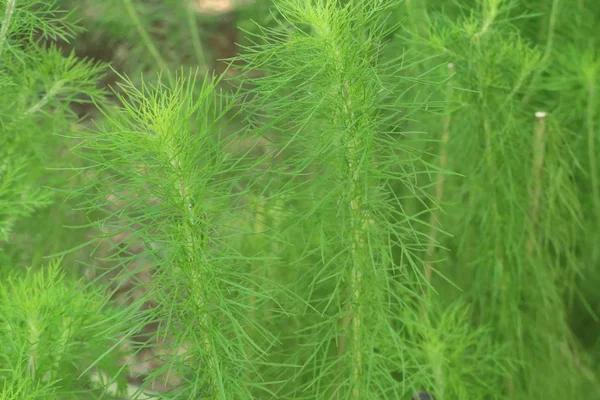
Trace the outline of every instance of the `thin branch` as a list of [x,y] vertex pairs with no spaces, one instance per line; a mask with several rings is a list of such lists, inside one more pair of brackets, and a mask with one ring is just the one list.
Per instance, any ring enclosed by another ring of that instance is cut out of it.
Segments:
[[4,17],[2,21],[2,26],[0,30],[0,56],[2,55],[4,48],[5,43],[7,39],[8,32],[11,22],[15,7],[15,0],[7,0],[7,2]]
[[161,70],[167,70],[168,68],[166,63],[164,59],[154,44],[154,41],[150,37],[147,31],[144,27],[140,20],[139,16],[131,0],[123,0],[124,5],[129,16],[136,28],[144,44],[147,48],[150,53]]
[[539,210],[542,184],[541,179],[541,173],[544,161],[545,133],[546,112],[541,111],[535,113],[536,119],[536,123],[534,135],[532,170],[532,185],[530,205],[530,215],[532,231],[526,243],[527,254],[531,255],[533,253],[535,240],[534,238],[535,232]]

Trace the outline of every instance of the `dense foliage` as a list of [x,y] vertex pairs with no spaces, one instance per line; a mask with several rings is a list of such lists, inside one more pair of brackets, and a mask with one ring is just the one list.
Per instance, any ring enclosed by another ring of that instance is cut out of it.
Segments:
[[594,0],[278,0],[220,4],[220,11],[207,8],[208,1],[166,0],[2,0],[0,12],[0,399],[374,399],[552,399],[600,398],[599,286],[600,195],[598,147],[600,67],[600,9]]

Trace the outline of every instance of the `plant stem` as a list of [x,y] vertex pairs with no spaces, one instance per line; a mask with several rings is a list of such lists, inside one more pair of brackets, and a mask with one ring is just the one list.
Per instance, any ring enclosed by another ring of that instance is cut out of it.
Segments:
[[4,17],[2,21],[2,26],[0,30],[0,57],[2,54],[4,49],[4,45],[8,34],[8,31],[14,11],[15,7],[15,0],[7,0],[6,8]]
[[[500,223],[501,218],[498,206],[498,201],[496,195],[495,182],[497,170],[497,165],[494,156],[492,129],[490,125],[490,119],[488,111],[488,102],[484,96],[482,99],[483,106],[481,112],[483,120],[483,127],[485,139],[485,153],[484,155],[487,166],[487,178],[488,182],[491,186],[490,190],[493,192],[493,197],[491,206],[493,215],[493,223]],[[504,244],[496,238],[496,253],[495,264],[498,269],[500,284],[500,290],[503,295],[506,291],[505,273],[504,262]]]
[[[354,161],[358,159],[356,152],[358,147],[357,137],[355,133],[347,142],[345,152],[348,158],[348,177],[350,184],[349,190],[351,198],[349,205],[353,227],[352,232],[352,242],[351,249],[352,267],[350,272],[349,293],[350,300],[345,307],[345,316],[343,322],[343,327],[351,329],[352,335],[352,398],[361,399],[360,384],[360,378],[362,374],[362,355],[360,347],[362,324],[362,270],[361,259],[364,252],[364,231],[368,218],[362,223],[364,216],[361,211],[361,204],[359,192],[357,163]],[[349,90],[347,82],[342,82],[342,94],[344,103],[343,114],[348,126],[352,126],[355,118],[352,108],[352,102],[349,96]],[[343,336],[339,339],[338,354],[343,355],[346,350],[347,337]]]
[[27,321],[28,326],[30,334],[28,339],[31,346],[29,357],[29,372],[32,378],[36,378],[36,368],[38,356],[37,351],[39,340],[40,334],[35,316],[30,316]]
[[60,79],[59,81],[55,82],[42,98],[35,104],[24,112],[22,118],[35,113],[42,109],[48,102],[54,98],[63,87],[63,85],[66,83]]
[[[265,213],[265,200],[263,195],[258,195],[258,199],[256,200],[255,211],[255,217],[254,232],[261,238],[265,231],[266,216]],[[251,294],[249,301],[249,319],[254,321],[255,317],[256,302],[257,300],[255,294]],[[250,274],[253,276],[257,276],[256,261],[251,263],[250,269]]]
[[[260,193],[255,201],[254,214],[255,212],[254,227],[254,232],[261,241],[261,247],[263,243],[262,238],[265,232],[266,216],[266,210],[265,205],[266,201],[263,195]],[[256,320],[257,298],[256,294],[252,293],[249,297],[248,302],[248,319],[252,321]],[[250,264],[250,274],[255,282],[259,280],[259,271],[256,264],[260,261],[252,261]],[[268,321],[268,307],[266,307],[263,315]],[[252,356],[253,352],[252,347],[248,347],[248,356]],[[254,285],[254,290],[256,291],[260,289],[258,284]],[[250,333],[252,332],[252,327],[249,327],[247,331]]]
[[167,64],[154,44],[147,31],[142,24],[131,0],[123,0],[124,5],[131,20],[135,26],[142,40],[150,53],[161,70],[168,70]]
[[[227,400],[223,385],[218,384],[220,373],[220,367],[217,354],[209,334],[209,316],[206,310],[205,290],[196,270],[192,268],[191,273],[191,279],[192,295],[195,301],[197,310],[200,315],[199,324],[201,338],[208,361],[209,379],[209,392],[214,394],[214,399]],[[186,185],[183,175],[184,172],[180,164],[178,156],[170,151],[171,146],[167,146],[168,155],[172,162],[172,166],[176,174],[179,178],[175,183],[179,194],[185,209],[186,219],[183,223],[186,238],[187,248],[187,257],[191,265],[201,267],[209,262],[205,256],[205,251],[206,241],[200,238],[200,247],[198,247],[197,236],[190,228],[198,224],[193,213],[193,204],[192,200],[188,194]],[[196,257],[200,254],[200,260]]]
[[537,217],[539,210],[539,205],[540,201],[542,184],[541,183],[541,171],[543,166],[544,158],[545,126],[546,116],[546,112],[536,112],[536,125],[534,134],[534,138],[532,170],[532,183],[533,187],[531,191],[531,195],[530,214],[532,230],[531,234],[527,241],[527,254],[529,255],[533,254],[535,226],[537,222]]
[[532,90],[538,82],[539,79],[542,73],[545,69],[545,65],[548,61],[551,55],[553,47],[555,27],[558,13],[559,0],[553,0],[549,20],[547,34],[547,38],[544,53],[540,61],[540,67],[535,72],[531,80],[528,91],[522,101],[525,105],[529,102],[532,95]]
[[33,105],[26,110],[17,118],[10,122],[8,126],[11,128],[20,123],[27,117],[40,111],[51,101],[58,95],[66,83],[62,80],[58,80],[49,88],[42,98]]
[[[342,72],[338,83],[343,105],[341,113],[341,126],[350,127],[342,133],[339,151],[343,153],[347,161],[345,166],[346,174],[344,178],[349,183],[348,192],[350,199],[349,206],[352,225],[352,238],[351,251],[352,265],[348,284],[349,299],[344,308],[344,317],[342,321],[342,329],[345,333],[339,338],[337,350],[339,356],[346,354],[347,330],[351,331],[352,357],[351,361],[352,387],[351,397],[356,400],[361,399],[361,381],[363,366],[363,359],[361,347],[362,325],[362,305],[363,279],[362,275],[364,248],[364,233],[368,219],[362,212],[362,201],[359,190],[359,180],[360,168],[357,161],[361,159],[357,153],[359,149],[359,138],[362,133],[354,130],[357,125],[356,117],[353,107],[348,79]],[[326,23],[316,29],[316,32],[331,42],[333,61],[337,71],[345,71],[341,49],[336,41],[335,34]],[[343,366],[343,362],[339,363]]]
[[[429,309],[431,297],[432,260],[434,256],[435,252],[436,239],[438,231],[437,226],[439,218],[439,208],[435,208],[431,213],[429,221],[430,229],[428,237],[429,238],[424,263],[424,273],[426,281],[425,292],[425,300],[421,304],[420,316],[423,324],[429,324]],[[450,134],[451,114],[448,110],[442,119],[442,134],[439,152],[439,166],[442,170],[446,168],[448,159],[447,148]],[[441,400],[443,399],[444,387],[443,374],[438,360],[434,360],[428,351],[434,370],[434,376],[437,392]],[[443,199],[445,176],[443,172],[437,174],[435,188],[435,201],[438,205]],[[449,80],[446,93],[446,101],[451,102],[452,90],[451,81]],[[455,72],[453,62],[447,65],[449,76],[452,77]]]
[[199,66],[204,70],[206,66],[206,59],[203,47],[201,42],[200,37],[199,31],[197,26],[196,15],[194,11],[190,5],[186,7],[186,14],[188,22],[189,27],[191,32],[191,38],[194,51],[196,56],[196,60]]
[[[492,132],[488,112],[488,105],[485,97],[482,98],[483,107],[481,111],[483,120],[483,128],[485,136],[485,155],[484,155],[488,170],[486,175],[492,192],[492,224],[500,224],[501,220],[496,193],[495,173],[498,173],[493,151],[493,143]],[[495,237],[495,257],[493,263],[494,269],[498,271],[498,279],[500,282],[500,301],[504,304],[504,298],[507,292],[506,281],[506,275],[504,259],[505,259],[505,247],[502,241]],[[514,384],[512,375],[505,378],[505,386],[507,394],[507,398],[513,398],[514,392]],[[499,302],[493,301],[491,313],[495,313]]]
[[[361,311],[362,278],[361,263],[359,258],[364,252],[364,241],[362,229],[360,228],[362,218],[358,187],[358,175],[357,162],[358,158],[356,154],[358,145],[356,132],[348,143],[349,177],[351,180],[351,186],[350,191],[352,198],[350,206],[354,232],[352,246],[352,257],[353,263],[351,272],[350,285],[352,293],[351,299],[351,308],[353,339],[353,359],[352,374],[354,384],[352,394],[353,398],[360,399],[360,385],[359,383],[362,371],[362,357],[360,346],[362,319]],[[349,93],[347,81],[343,83],[342,92],[344,99],[344,109],[345,117],[348,121],[350,126],[352,126],[355,118]]]
[[[353,338],[353,366],[352,374],[354,383],[352,397],[356,399],[360,399],[360,387],[359,382],[362,371],[362,356],[360,347],[362,320],[361,304],[362,280],[362,275],[361,266],[357,259],[364,250],[364,244],[361,229],[355,227],[354,240],[352,246],[352,252],[353,264],[351,272],[350,286],[352,291],[351,310]],[[360,208],[358,200],[356,198],[352,200],[351,205],[353,220],[359,220],[360,216]]]
[[600,198],[598,184],[596,152],[596,136],[594,119],[597,113],[596,101],[596,88],[594,78],[596,77],[592,76],[588,83],[588,91],[586,113],[587,146],[588,148],[588,157],[590,165],[590,171],[592,195],[594,208],[593,213],[597,220],[600,215]]
[[[596,156],[596,147],[597,137],[596,139],[595,117],[597,113],[596,98],[596,75],[593,73],[587,76],[587,93],[586,116],[585,122],[587,137],[588,158],[590,173],[592,201],[593,205],[592,215],[594,219],[594,225],[596,225],[600,219],[600,197],[598,179],[598,166]],[[592,256],[594,260],[598,258],[599,249],[595,246],[592,251]]]
[[489,6],[489,10],[484,4],[485,9],[483,13],[485,16],[484,23],[482,27],[479,32],[474,35],[475,40],[479,41],[479,40],[489,29],[495,21],[498,15],[499,11],[499,5],[502,0],[492,0],[487,3]]
[[[439,209],[436,208],[431,214],[429,222],[430,226],[429,240],[427,248],[426,259],[424,269],[424,274],[428,284],[430,283],[432,274],[431,260],[435,252],[436,239],[438,230],[434,227],[439,218]],[[447,111],[442,120],[442,135],[440,144],[439,159],[439,166],[442,170],[446,168],[448,159],[447,152],[447,147],[450,133],[451,113]],[[439,204],[443,199],[443,195],[445,178],[443,173],[439,173],[437,177],[435,188],[435,199]],[[446,97],[447,102],[451,101],[452,89],[450,82],[448,86]],[[446,66],[451,77],[454,73],[454,64],[450,63]],[[430,290],[427,289],[427,297],[429,297]]]

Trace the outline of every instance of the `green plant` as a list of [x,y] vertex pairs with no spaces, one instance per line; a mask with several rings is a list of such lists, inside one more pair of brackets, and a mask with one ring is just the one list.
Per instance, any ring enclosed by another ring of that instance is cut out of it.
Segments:
[[119,337],[123,337],[122,324],[116,322],[124,314],[107,305],[108,300],[101,288],[67,283],[57,261],[42,270],[9,277],[0,287],[0,357],[2,367],[0,371],[0,398],[6,399],[59,398],[85,398],[103,393],[102,379],[119,382],[119,390],[123,390],[125,373],[120,364],[121,351],[112,351],[107,357],[106,350],[117,345]]
[[[1,6],[0,53],[2,62],[0,70],[0,114],[2,130],[0,137],[0,268],[2,275],[0,288],[0,399],[63,398],[84,398],[93,393],[103,393],[97,377],[107,373],[123,387],[124,369],[118,366],[119,350],[106,355],[107,347],[116,345],[123,325],[110,325],[119,314],[117,310],[106,305],[108,298],[100,286],[82,290],[83,285],[67,278],[56,260],[47,267],[40,265],[40,258],[61,246],[70,247],[69,241],[52,243],[49,239],[55,230],[52,212],[60,209],[61,194],[50,190],[47,186],[60,185],[66,190],[68,175],[51,170],[67,159],[69,144],[59,135],[65,135],[77,119],[70,107],[74,104],[89,102],[90,95],[101,99],[102,92],[95,85],[104,68],[87,61],[77,59],[74,54],[63,55],[52,42],[57,39],[66,40],[79,30],[49,4],[8,0]],[[21,270],[27,265],[35,266],[24,274]],[[31,224],[39,236],[31,235]],[[53,211],[43,210],[53,206]]]
[[[43,186],[65,185],[68,175],[56,172],[48,173],[49,169],[64,165],[59,160],[65,160],[69,144],[59,137],[71,130],[71,124],[78,119],[70,107],[75,104],[89,102],[90,95],[100,98],[102,91],[95,86],[104,68],[85,60],[80,60],[73,54],[63,55],[54,44],[54,40],[67,40],[80,29],[67,22],[66,16],[55,12],[54,6],[33,1],[10,1],[3,2],[1,9],[2,21],[0,32],[0,54],[2,62],[0,72],[0,113],[2,128],[0,139],[0,253],[0,257],[12,258],[11,253],[28,252],[32,249],[23,249],[16,245],[19,234],[18,225],[25,222],[25,218],[50,205],[58,196]],[[37,258],[32,255],[18,254],[25,265]]]
[[[593,2],[581,0],[573,7],[560,0],[393,1],[279,0],[273,4],[271,16],[247,30],[239,52],[222,75],[204,72],[212,62],[189,2],[110,1],[104,5],[122,5],[124,13],[89,14],[94,4],[82,4],[86,19],[98,34],[122,41],[129,63],[117,63],[114,103],[105,102],[102,93],[91,89],[101,69],[35,46],[23,50],[22,57],[38,53],[71,71],[72,89],[63,91],[64,77],[49,82],[35,113],[7,108],[6,133],[34,134],[17,118],[24,113],[33,123],[69,123],[68,105],[76,94],[94,95],[100,112],[92,128],[65,129],[46,149],[70,143],[76,186],[61,181],[64,171],[42,171],[46,161],[25,155],[21,169],[31,184],[54,175],[55,195],[72,205],[88,237],[70,251],[52,246],[56,254],[77,258],[91,284],[81,293],[62,280],[55,265],[35,276],[13,277],[0,293],[17,309],[68,294],[77,300],[53,302],[47,317],[88,304],[80,331],[97,339],[83,346],[76,339],[60,357],[78,360],[68,366],[42,361],[59,358],[50,340],[31,340],[31,329],[10,336],[23,353],[8,350],[4,358],[31,364],[32,348],[43,350],[38,361],[62,380],[39,379],[39,372],[0,365],[6,376],[3,396],[68,396],[72,393],[123,398],[255,399],[407,399],[425,390],[437,399],[565,399],[599,394],[597,331],[598,296],[594,293],[598,205],[596,149],[598,66]],[[0,183],[0,196],[16,198],[22,178]],[[18,211],[11,199],[1,213],[26,221],[31,212]],[[140,383],[126,387],[122,376],[127,372]],[[2,137],[15,150],[31,141],[9,141],[8,135]],[[47,202],[41,191],[32,197],[39,207]],[[45,106],[54,111],[53,116],[36,114]],[[60,330],[48,329],[43,333],[54,339]],[[8,322],[24,313],[5,313]],[[101,375],[101,388],[90,382]],[[108,299],[119,304],[105,309]]]

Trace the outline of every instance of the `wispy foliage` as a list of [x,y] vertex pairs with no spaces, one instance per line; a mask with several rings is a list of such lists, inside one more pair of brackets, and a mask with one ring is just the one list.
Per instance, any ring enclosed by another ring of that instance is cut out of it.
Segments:
[[85,287],[82,282],[70,283],[66,281],[59,262],[53,262],[47,267],[35,272],[29,270],[24,274],[13,274],[0,285],[0,338],[2,345],[0,352],[0,399],[65,398],[88,398],[92,395],[100,396],[103,391],[103,386],[93,379],[93,375],[110,377],[113,383],[117,377],[121,392],[125,383],[125,372],[119,365],[121,355],[118,350],[109,353],[105,350],[118,346],[124,324],[116,322],[125,315],[110,305],[101,287]]
[[0,83],[2,90],[0,97],[0,121],[2,128],[0,143],[0,239],[3,243],[8,240],[16,222],[21,218],[29,215],[35,210],[50,204],[49,192],[40,188],[40,181],[46,167],[52,166],[61,145],[54,135],[69,130],[69,120],[73,119],[69,104],[82,101],[100,92],[96,89],[96,82],[102,69],[88,62],[79,60],[74,55],[64,56],[53,46],[44,48],[37,44],[40,39],[68,39],[76,30],[52,4],[24,1],[5,1],[1,7],[2,23],[0,30],[0,53],[2,60],[0,71]]
[[[67,393],[134,398],[247,399],[566,399],[600,394],[597,283],[598,192],[598,34],[594,24],[599,11],[592,0],[454,0],[406,1],[277,0],[252,28],[247,21],[239,55],[222,75],[204,72],[212,63],[194,3],[114,0],[81,3],[81,15],[92,36],[117,43],[115,104],[107,104],[95,87],[102,68],[38,45],[49,38],[66,38],[78,30],[44,5],[7,1],[2,28],[1,113],[4,145],[0,151],[0,240],[14,241],[18,222],[66,192],[80,203],[71,212],[88,220],[75,231],[87,234],[67,255],[79,258],[91,286],[80,293],[53,266],[34,279],[13,274],[1,293],[16,311],[70,293],[64,305],[51,304],[44,333],[56,343],[65,310],[85,306],[90,322],[80,324],[81,332],[108,332],[59,351],[68,366],[42,361],[57,358],[56,346],[31,338],[31,326],[21,325],[9,343],[16,343],[4,359],[23,361],[1,369],[6,397],[19,393],[58,398]],[[94,97],[101,112],[92,128],[72,130],[70,104]],[[76,174],[77,190],[43,167],[56,165],[58,146],[68,144],[81,161],[59,160]],[[17,249],[35,247],[28,241],[6,245],[15,267]],[[43,378],[30,368],[33,362],[47,369],[50,378],[61,372],[61,381]],[[129,369],[139,384],[126,390],[121,375]],[[59,190],[52,195],[38,183],[46,179]],[[39,140],[40,130],[55,133],[52,140]],[[128,356],[115,362],[116,350],[126,350]],[[192,62],[199,68],[182,72]]]
[[[82,153],[97,174],[90,184],[94,188],[84,204],[93,209],[100,207],[108,214],[97,222],[105,233],[101,239],[114,238],[115,244],[124,250],[105,261],[122,265],[127,273],[148,267],[152,277],[143,300],[153,300],[158,304],[146,318],[161,323],[153,339],[168,338],[168,348],[182,351],[165,357],[164,364],[151,375],[157,378],[171,370],[184,380],[167,395],[188,398],[249,398],[252,386],[261,384],[245,380],[256,368],[263,350],[257,347],[249,333],[270,338],[249,316],[248,298],[270,297],[252,278],[246,266],[254,257],[238,253],[231,237],[250,234],[234,224],[244,210],[242,199],[250,182],[241,180],[238,171],[246,171],[253,166],[225,154],[227,139],[220,136],[218,130],[226,121],[234,103],[227,95],[219,96],[215,88],[219,80],[206,75],[199,87],[192,75],[179,75],[171,88],[163,82],[137,89],[128,80],[121,84],[121,107],[107,110],[101,130],[84,135],[81,145]],[[137,243],[145,249],[134,253],[129,250]],[[133,233],[124,237],[121,233],[130,229]]]

